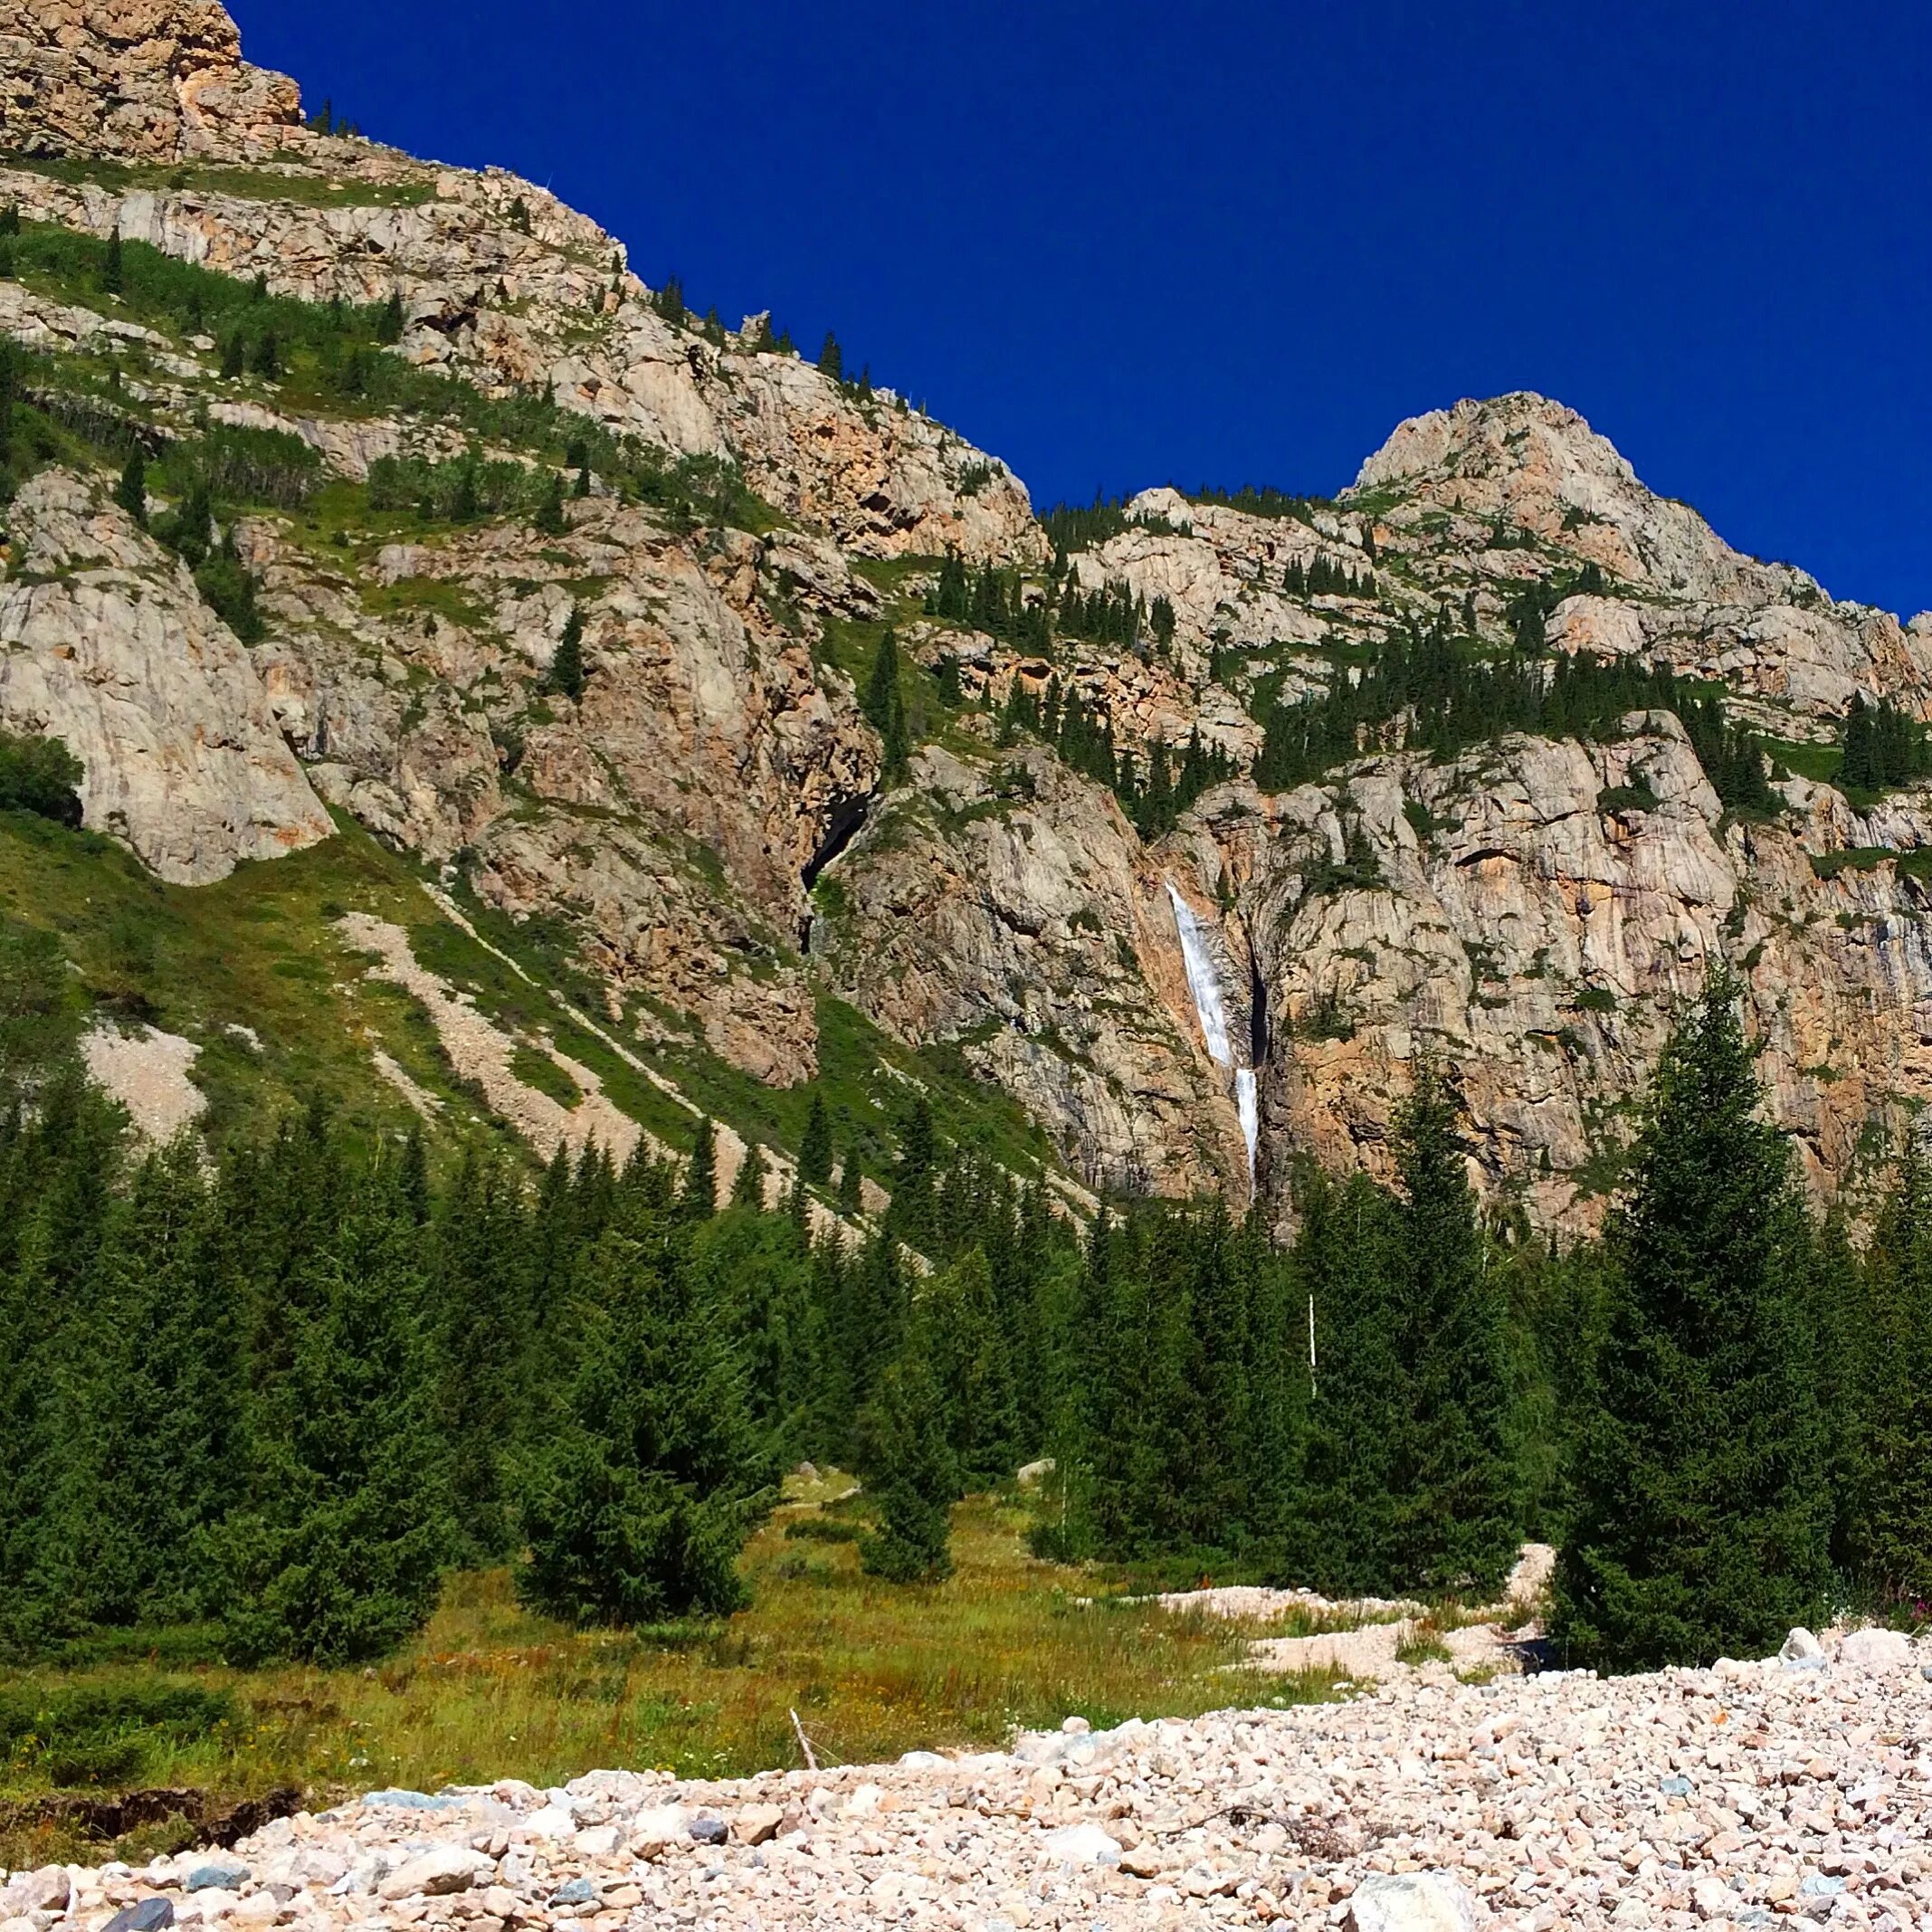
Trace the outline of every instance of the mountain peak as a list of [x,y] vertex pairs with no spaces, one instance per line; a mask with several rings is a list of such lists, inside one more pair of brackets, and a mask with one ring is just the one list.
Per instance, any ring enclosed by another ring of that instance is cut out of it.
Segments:
[[[1365,490],[1417,479],[1449,475],[1499,476],[1523,471],[1542,471],[1559,486],[1590,478],[1628,485],[1637,481],[1630,463],[1578,413],[1561,403],[1528,390],[1485,399],[1469,399],[1404,420],[1362,465],[1354,487]],[[1571,499],[1582,504],[1583,492]]]

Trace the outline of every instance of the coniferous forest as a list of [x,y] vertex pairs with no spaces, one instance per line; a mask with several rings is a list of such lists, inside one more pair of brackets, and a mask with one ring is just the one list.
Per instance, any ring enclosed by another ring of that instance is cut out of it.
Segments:
[[835,1202],[829,1122],[814,1109],[805,1179],[771,1210],[750,1180],[720,1209],[709,1128],[682,1161],[560,1155],[539,1173],[483,1147],[432,1165],[421,1142],[358,1145],[317,1107],[257,1138],[145,1150],[80,1070],[52,947],[7,928],[0,1017],[0,1644],[19,1661],[90,1631],[208,1624],[232,1660],[376,1658],[421,1629],[452,1567],[510,1562],[527,1603],[576,1623],[642,1625],[739,1606],[738,1552],[801,1457],[859,1470],[877,1507],[863,1560],[880,1577],[912,1585],[947,1573],[949,1505],[1051,1456],[1033,1537],[1037,1552],[1380,1594],[1490,1592],[1528,1534],[1562,1545],[1555,1642],[1567,1658],[1612,1667],[1764,1650],[1833,1599],[1932,1594],[1932,1537],[1918,1474],[1932,1442],[1932,1179],[1908,1152],[1862,1252],[1804,1205],[1783,1137],[1765,1123],[1733,984],[1718,976],[1682,1018],[1656,1075],[1623,1192],[1600,1240],[1563,1243],[1478,1211],[1451,1081],[1426,1070],[1396,1124],[1396,1185],[1305,1172],[1290,1243],[1217,1203],[1116,1202],[1085,1225],[949,1139],[917,1095],[899,1121],[890,1209],[814,1237],[813,1194]]

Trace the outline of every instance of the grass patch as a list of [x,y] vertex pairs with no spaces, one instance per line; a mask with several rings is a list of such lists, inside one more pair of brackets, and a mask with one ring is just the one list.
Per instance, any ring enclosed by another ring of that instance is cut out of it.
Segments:
[[584,1099],[583,1090],[563,1068],[547,1053],[520,1043],[512,1052],[510,1066],[511,1074],[525,1084],[547,1095],[567,1109],[574,1109]]
[[1423,1619],[1417,1622],[1397,1645],[1395,1655],[1397,1662],[1413,1668],[1431,1662],[1451,1663],[1452,1657],[1439,1628],[1430,1620]]
[[[1329,1674],[1281,1679],[1245,1668],[1246,1630],[1223,1619],[1174,1617],[1149,1606],[1082,1603],[1108,1575],[1042,1564],[1025,1554],[1023,1508],[978,1497],[954,1511],[955,1577],[937,1587],[894,1586],[863,1575],[852,1544],[818,1537],[809,1556],[779,1518],[756,1537],[744,1558],[754,1605],[728,1623],[641,1632],[576,1632],[521,1610],[504,1571],[456,1575],[423,1640],[375,1672],[290,1667],[247,1672],[211,1665],[187,1680],[201,1697],[234,1701],[236,1722],[149,1728],[144,1775],[158,1783],[248,1794],[298,1784],[316,1804],[385,1784],[424,1789],[516,1775],[545,1786],[595,1767],[666,1767],[683,1775],[736,1775],[800,1764],[788,1711],[795,1708],[824,1762],[879,1763],[910,1748],[1004,1746],[1016,1727],[1049,1727],[1073,1712],[1095,1723],[1313,1700],[1328,1694]],[[77,1676],[52,1669],[20,1674],[14,1694],[44,1702],[84,1687],[90,1696],[147,1698],[176,1680],[132,1665]],[[0,1832],[0,1864],[32,1867],[68,1849],[47,1825]],[[0,1802],[47,1790],[45,1765],[0,1760]]]
[[77,1014],[150,1023],[196,1041],[203,1049],[193,1076],[208,1097],[211,1131],[255,1130],[319,1096],[359,1141],[408,1130],[416,1118],[401,1097],[371,1073],[370,1051],[382,1044],[421,1085],[445,1099],[452,1130],[471,1130],[478,1115],[454,1087],[421,1009],[401,991],[369,980],[333,925],[344,910],[362,910],[406,926],[433,911],[409,866],[343,816],[337,836],[306,852],[239,867],[228,880],[198,888],[167,886],[112,841],[19,814],[0,814],[0,914],[55,933],[72,966],[71,997]]
[[72,186],[94,185],[112,191],[166,190],[311,207],[380,206],[410,207],[424,205],[435,197],[433,179],[379,183],[315,173],[288,173],[271,168],[163,164],[123,164],[105,160],[0,155],[0,167],[29,173]]

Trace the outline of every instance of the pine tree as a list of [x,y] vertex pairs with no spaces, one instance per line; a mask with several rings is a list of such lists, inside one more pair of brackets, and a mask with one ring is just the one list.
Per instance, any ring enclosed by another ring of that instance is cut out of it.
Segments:
[[865,1572],[899,1583],[939,1583],[951,1574],[950,1507],[959,1494],[958,1470],[943,1426],[944,1408],[934,1375],[922,1353],[915,1350],[886,1372],[870,1413],[864,1472],[868,1491],[878,1500],[879,1522],[876,1530],[861,1540],[861,1561]]
[[565,508],[565,491],[562,476],[553,473],[547,481],[534,520],[534,526],[540,534],[557,536],[565,534],[568,528]]
[[798,1159],[798,1175],[801,1181],[811,1186],[823,1187],[831,1178],[833,1151],[830,1119],[821,1093],[814,1088],[799,1146]]
[[146,481],[146,460],[143,452],[138,445],[128,456],[114,491],[114,500],[137,525],[145,528],[148,520],[148,498]]
[[299,1271],[294,1297],[279,1313],[287,1328],[287,1368],[274,1375],[262,1399],[256,1488],[251,1502],[224,1525],[220,1545],[228,1593],[228,1651],[239,1662],[286,1656],[328,1665],[381,1657],[422,1629],[433,1609],[452,1545],[447,1457],[435,1415],[435,1389],[414,1222],[395,1191],[371,1176],[357,1193],[341,1232]]
[[123,293],[125,274],[122,239],[118,223],[111,230],[104,249],[100,276],[100,287],[107,295],[118,297]]
[[1842,1490],[1850,1495],[1848,1559],[1883,1599],[1912,1601],[1932,1597],[1932,1177],[1917,1138],[1908,1142],[1877,1220],[1864,1267],[1863,1319],[1854,1329],[1864,1345],[1840,1395],[1859,1417],[1858,1454]]
[[834,382],[842,381],[842,353],[834,335],[828,330],[816,364],[820,371]]
[[746,1539],[776,1499],[776,1469],[750,1420],[739,1364],[715,1311],[694,1293],[688,1257],[648,1221],[605,1233],[585,1261],[582,1276],[586,1306],[574,1350],[576,1365],[560,1422],[533,1465],[523,1516],[529,1556],[518,1576],[519,1594],[535,1608],[577,1624],[640,1624],[688,1614],[727,1615],[747,1599],[736,1563]]
[[680,1197],[680,1211],[690,1219],[709,1220],[717,1211],[717,1169],[715,1128],[709,1118],[701,1118]]
[[1517,1555],[1519,1525],[1509,1444],[1509,1396],[1502,1338],[1503,1309],[1499,1284],[1491,1276],[1465,1166],[1455,1098],[1439,1075],[1425,1068],[1394,1125],[1404,1196],[1401,1210],[1405,1336],[1411,1414],[1399,1440],[1394,1547],[1409,1587],[1494,1589]]
[[921,1352],[928,1358],[944,1405],[944,1428],[964,1482],[991,1484],[1010,1474],[1017,1463],[1018,1422],[1012,1364],[995,1297],[991,1269],[983,1248],[976,1245],[927,1285],[921,1314]]
[[1613,1267],[1599,1401],[1581,1453],[1578,1514],[1558,1570],[1556,1642],[1571,1661],[1627,1669],[1769,1652],[1793,1624],[1815,1620],[1828,1589],[1828,1513],[1802,1297],[1799,1217],[1784,1138],[1759,1117],[1761,1094],[1737,1014],[1738,986],[1719,972],[1673,1033],[1658,1069],[1635,1154],[1631,1194],[1610,1234]]
[[228,337],[224,345],[220,370],[221,377],[225,380],[236,380],[244,373],[246,347],[243,335],[237,332]]
[[582,647],[585,627],[581,606],[573,603],[545,680],[546,690],[576,700],[581,700],[586,685],[587,677]]
[[263,333],[257,342],[252,360],[254,372],[265,380],[273,381],[279,379],[281,370],[279,344],[276,334],[271,330]]
[[428,1220],[432,1323],[441,1378],[438,1414],[449,1448],[458,1554],[469,1562],[503,1560],[514,1548],[516,1528],[514,1469],[519,1442],[531,1408],[532,1344],[538,1329],[538,1299],[531,1290],[528,1232],[516,1180],[497,1158],[469,1149]]
[[883,739],[883,777],[890,784],[905,776],[909,753],[901,688],[899,654],[896,633],[889,627],[880,637],[861,702],[861,709]]
[[393,290],[378,319],[376,333],[378,342],[385,345],[394,345],[400,342],[404,331],[405,319],[400,290]]
[[729,1203],[733,1208],[763,1211],[766,1168],[764,1149],[756,1142],[747,1146],[735,1178]]

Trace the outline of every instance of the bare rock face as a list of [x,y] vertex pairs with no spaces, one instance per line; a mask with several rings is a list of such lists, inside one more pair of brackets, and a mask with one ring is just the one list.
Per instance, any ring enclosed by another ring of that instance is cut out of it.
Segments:
[[138,160],[167,160],[195,154],[247,154],[271,148],[280,132],[300,123],[300,91],[288,78],[243,64],[235,24],[216,0],[0,0],[0,146],[33,155],[107,154]]
[[276,728],[263,686],[246,652],[203,602],[180,566],[81,478],[53,470],[33,480],[11,509],[14,568],[0,589],[0,720],[12,729],[59,736],[86,768],[81,792],[86,825],[123,838],[162,879],[191,885],[225,877],[243,860],[275,857],[329,837],[332,824]]

